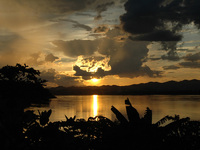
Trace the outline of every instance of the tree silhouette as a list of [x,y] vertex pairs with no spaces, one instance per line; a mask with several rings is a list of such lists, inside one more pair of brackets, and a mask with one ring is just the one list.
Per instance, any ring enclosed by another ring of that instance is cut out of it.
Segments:
[[0,69],[0,95],[5,103],[4,104],[9,106],[15,106],[19,104],[24,106],[21,107],[26,107],[30,105],[30,103],[40,103],[47,100],[52,96],[47,89],[44,88],[46,80],[41,80],[43,79],[39,78],[41,72],[30,67],[25,64],[24,65],[16,64],[16,66],[8,66],[10,65],[5,66]]
[[28,82],[38,84],[44,85],[43,83],[47,82],[45,81],[47,80],[43,80],[37,77],[40,76],[40,71],[38,70],[32,69],[34,68],[29,68],[25,63],[24,66],[20,65],[21,64],[16,64],[16,66],[8,66],[8,65],[1,68],[0,71],[0,81],[4,81],[19,82]]

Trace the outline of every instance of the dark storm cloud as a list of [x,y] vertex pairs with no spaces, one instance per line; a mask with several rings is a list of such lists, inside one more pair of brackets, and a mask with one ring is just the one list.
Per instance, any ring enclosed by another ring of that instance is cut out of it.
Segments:
[[[125,31],[135,34],[147,34],[145,33],[153,34],[151,33],[156,34],[152,31],[164,31],[168,28],[170,28],[166,33],[169,34],[170,29],[171,29],[171,35],[176,34],[176,32],[180,30],[181,29],[183,25],[188,24],[194,21],[194,22],[199,28],[200,22],[199,18],[200,8],[200,1],[198,0],[170,0],[172,1],[164,0],[128,0],[128,2],[124,5],[127,12],[123,15],[121,17],[122,24]],[[170,27],[166,24],[168,23],[172,23]],[[150,37],[149,39],[151,41],[152,41]]]
[[126,0],[120,0],[120,3],[124,3],[128,1]]
[[45,57],[45,61],[49,62],[53,62],[57,59],[59,59],[59,58],[55,56],[51,53],[49,54]]
[[153,32],[140,35],[138,35],[134,37],[129,37],[133,40],[146,41],[180,41],[182,38],[182,36],[176,33],[170,32],[172,31],[164,30],[157,30],[153,31]]
[[158,77],[161,76],[161,72],[152,70],[147,66],[143,66],[143,62],[144,63],[148,53],[148,49],[147,48],[148,42],[135,42],[131,40],[127,39],[124,43],[120,43],[116,42],[113,40],[105,38],[101,39],[103,40],[96,40],[99,46],[98,52],[101,54],[108,56],[110,59],[108,65],[111,66],[111,70],[107,71],[103,70],[100,66],[100,69],[99,67],[96,73],[86,72],[88,71],[83,70],[78,66],[74,66],[74,71],[76,71],[75,76],[82,76],[83,79],[91,79],[91,76],[99,78],[108,75],[117,75],[121,77],[125,77],[132,78],[140,76]]
[[[91,57],[96,52],[109,59],[109,63],[106,65],[111,67],[111,71],[103,71],[105,66],[98,66],[97,64],[98,69],[96,74],[82,70],[86,63],[79,64],[78,66],[74,66],[74,71],[76,71],[75,76],[81,76],[85,79],[90,79],[91,76],[95,76],[100,77],[108,75],[117,75],[121,77],[125,77],[132,78],[140,76],[158,77],[161,76],[161,72],[152,70],[148,66],[144,66],[148,55],[148,48],[149,42],[141,41],[134,41],[127,38],[120,42],[117,40],[118,36],[123,36],[118,29],[109,30],[106,34],[106,37],[93,40],[82,40],[64,41],[60,40],[51,42],[56,46],[57,46],[55,50],[59,50],[69,57],[77,57],[82,55],[86,58],[92,58],[87,60],[88,62],[95,59]],[[101,60],[96,60],[92,62],[99,64]],[[95,65],[89,67],[96,66]]]
[[[200,1],[198,0],[141,0],[129,0],[124,4],[126,13],[120,17],[122,25],[124,30],[132,34],[131,38],[134,40],[149,41],[176,41],[176,43],[182,39],[182,37],[179,33],[183,26],[189,24],[193,22],[200,29],[200,21],[199,17],[200,11]],[[175,56],[173,59],[172,55],[175,54],[176,56],[176,48],[171,48],[167,51],[171,51],[166,55],[171,54],[168,56],[163,56],[163,59],[176,60],[180,60]],[[170,43],[165,43],[168,44]]]
[[127,39],[122,46],[122,47],[119,48],[117,52],[115,50],[111,55],[109,65],[110,63],[112,70],[111,68],[110,74],[114,75],[118,75],[121,77],[125,77],[132,78],[140,76],[150,76],[148,77],[160,76],[159,72],[151,70],[148,66],[143,66],[143,63],[147,61],[144,60],[146,60],[148,53],[147,45],[150,43],[146,42],[138,42]]

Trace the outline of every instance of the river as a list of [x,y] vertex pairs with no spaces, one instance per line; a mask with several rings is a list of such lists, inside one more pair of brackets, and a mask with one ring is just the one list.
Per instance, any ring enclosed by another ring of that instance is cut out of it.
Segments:
[[173,115],[180,115],[181,118],[185,117],[189,117],[193,120],[200,120],[200,95],[144,95],[140,96],[126,95],[120,96],[122,95],[102,95],[72,96],[66,95],[60,96],[60,95],[56,98],[52,99],[48,105],[33,105],[25,110],[34,110],[36,114],[38,114],[38,110],[41,111],[52,109],[52,114],[49,121],[66,121],[65,115],[68,117],[73,117],[75,114],[77,119],[83,118],[87,120],[89,117],[93,117],[97,115],[101,115],[106,117],[114,121],[116,118],[114,114],[112,113],[111,108],[112,104],[114,106],[127,118],[125,105],[124,100],[128,98],[132,104],[138,111],[142,118],[145,112],[147,106],[152,110],[153,116],[153,124],[159,120],[167,115],[175,116]]

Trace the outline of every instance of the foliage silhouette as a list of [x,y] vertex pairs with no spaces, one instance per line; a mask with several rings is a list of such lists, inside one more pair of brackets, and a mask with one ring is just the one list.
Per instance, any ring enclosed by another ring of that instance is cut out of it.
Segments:
[[24,142],[25,138],[23,134],[24,130],[23,129],[34,123],[36,119],[40,118],[40,120],[45,120],[40,124],[44,124],[49,121],[41,118],[45,118],[45,112],[40,116],[38,116],[29,111],[24,114],[24,108],[28,107],[33,103],[44,103],[48,102],[49,98],[54,97],[48,90],[44,88],[46,81],[39,78],[40,74],[39,71],[29,67],[25,63],[24,65],[16,64],[16,66],[5,66],[0,69],[0,142],[2,149],[13,149],[17,147],[21,149]]
[[[113,143],[116,149],[120,147],[124,149],[136,149],[140,150],[145,149],[162,149],[166,150],[171,149],[178,150],[176,149],[185,150],[200,149],[200,121],[191,121],[188,117],[180,119],[179,115],[175,115],[174,117],[170,116],[166,116],[156,123],[152,125],[152,111],[147,107],[144,117],[140,118],[138,113],[136,109],[132,106],[128,98],[125,101],[126,106],[127,114],[129,120],[125,125],[121,118],[126,118],[123,116],[117,117],[120,112],[115,108],[115,112],[111,109],[116,116],[119,121],[121,126],[116,130],[111,133],[113,134],[108,137],[112,139],[109,143]],[[116,143],[123,143],[123,145],[119,144],[118,146]],[[171,121],[171,122],[167,124],[167,121]]]
[[[10,121],[0,112],[0,131],[1,149],[14,149],[18,148],[23,149],[39,150],[50,149],[58,149],[60,150],[69,149],[127,149],[144,150],[142,149],[156,150],[160,149],[165,150],[196,150],[200,149],[200,121],[192,121],[188,118],[181,118],[177,115],[174,117],[170,116],[166,116],[156,123],[152,123],[152,111],[148,108],[147,108],[143,117],[138,116],[138,112],[130,103],[128,98],[125,103],[127,111],[128,121],[113,105],[111,109],[119,121],[118,123],[114,122],[103,116],[89,117],[88,120],[82,119],[76,119],[76,116],[72,117],[67,117],[65,114],[66,121],[49,122],[52,110],[41,112],[38,111],[38,114],[32,111],[26,111],[17,118],[18,128],[12,130],[13,125],[17,124]],[[166,121],[170,121],[168,125]]]
[[23,108],[28,106],[32,103],[40,103],[46,101],[48,101],[48,99],[53,97],[53,96],[48,90],[44,88],[46,80],[42,80],[42,79],[38,77],[40,76],[40,72],[39,71],[29,67],[25,64],[23,66],[19,64],[16,64],[16,66],[5,66],[0,69],[0,96],[2,100],[0,105],[3,105],[16,108],[16,106],[21,107]]

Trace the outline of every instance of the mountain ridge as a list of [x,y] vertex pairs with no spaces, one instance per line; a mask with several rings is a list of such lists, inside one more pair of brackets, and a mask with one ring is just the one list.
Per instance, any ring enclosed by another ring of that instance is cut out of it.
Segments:
[[50,91],[55,95],[95,95],[93,94],[102,95],[200,95],[200,80],[194,79],[193,80],[173,81],[173,80],[161,83],[159,82],[150,82],[146,83],[134,84],[126,86],[108,85],[99,86],[95,86],[69,87],[65,87],[61,86],[53,88],[49,88]]

